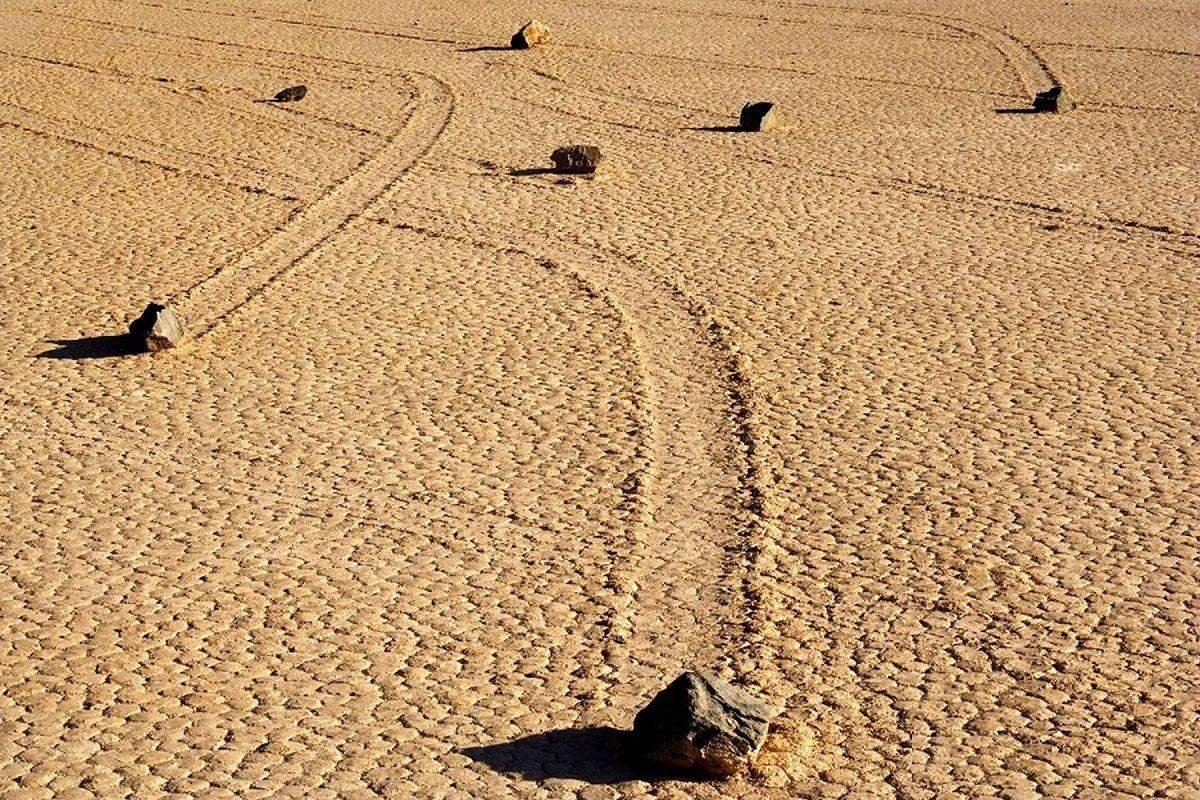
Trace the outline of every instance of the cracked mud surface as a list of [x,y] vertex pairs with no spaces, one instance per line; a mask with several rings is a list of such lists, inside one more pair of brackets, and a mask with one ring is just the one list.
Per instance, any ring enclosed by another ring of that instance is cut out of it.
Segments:
[[[536,12],[553,29],[552,45],[522,54],[499,49],[528,10],[502,5],[147,2],[17,2],[0,11],[0,481],[0,797],[551,797],[1200,798],[1200,344],[1197,12],[1184,3],[843,4],[745,0],[549,3]],[[690,783],[643,771],[619,757],[634,712],[683,668],[714,669],[786,709],[754,772],[726,783]],[[192,326],[189,345],[157,358],[127,354],[118,335],[149,299],[171,299]],[[609,168],[593,181],[539,174],[557,145],[598,143]],[[744,101],[777,100],[788,129],[763,136],[727,132]],[[1004,114],[1057,80],[1081,103],[1069,116]],[[257,102],[302,81],[308,97],[287,107]]]

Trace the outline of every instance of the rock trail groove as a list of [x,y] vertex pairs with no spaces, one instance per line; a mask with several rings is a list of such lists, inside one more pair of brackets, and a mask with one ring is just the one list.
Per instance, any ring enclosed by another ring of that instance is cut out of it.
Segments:
[[316,252],[398,181],[409,168],[434,145],[453,113],[453,95],[444,82],[427,75],[414,75],[418,96],[403,126],[375,153],[368,156],[359,167],[336,183],[314,202],[298,211],[282,227],[253,249],[172,298],[186,316],[200,321],[194,335],[200,339],[225,322],[279,276]]

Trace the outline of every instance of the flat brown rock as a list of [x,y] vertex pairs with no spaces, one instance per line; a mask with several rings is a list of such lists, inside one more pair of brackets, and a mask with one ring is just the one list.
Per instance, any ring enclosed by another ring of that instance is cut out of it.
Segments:
[[272,101],[278,103],[286,103],[297,102],[305,97],[308,90],[306,85],[296,85],[281,90],[274,95]]
[[551,160],[555,167],[555,171],[564,174],[590,174],[595,173],[605,158],[599,147],[590,145],[569,145],[556,149],[551,155]]

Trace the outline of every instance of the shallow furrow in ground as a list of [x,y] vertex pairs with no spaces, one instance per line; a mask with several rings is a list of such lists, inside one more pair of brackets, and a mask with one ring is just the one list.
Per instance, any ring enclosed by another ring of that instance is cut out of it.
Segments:
[[377,152],[365,159],[358,168],[328,189],[320,198],[302,209],[277,231],[257,246],[173,298],[185,317],[195,321],[195,336],[200,339],[220,325],[224,324],[272,282],[318,250],[344,229],[348,222],[389,189],[441,136],[453,112],[453,95],[445,83],[428,75],[413,75],[417,96],[411,113],[402,125]]
[[763,431],[756,421],[756,398],[750,366],[738,346],[733,327],[671,280],[630,255],[580,240],[538,235],[529,229],[515,246],[512,234],[447,219],[435,209],[406,207],[417,223],[374,218],[379,223],[506,252],[529,252],[569,267],[580,279],[598,287],[629,322],[648,389],[644,396],[651,434],[647,459],[652,482],[645,499],[645,520],[625,551],[613,552],[613,588],[629,592],[612,618],[603,622],[609,691],[603,713],[609,722],[631,716],[639,702],[661,682],[662,676],[687,668],[713,669],[746,680],[782,705],[794,691],[774,662],[771,614],[779,606],[760,577],[763,554],[774,551],[769,455]]

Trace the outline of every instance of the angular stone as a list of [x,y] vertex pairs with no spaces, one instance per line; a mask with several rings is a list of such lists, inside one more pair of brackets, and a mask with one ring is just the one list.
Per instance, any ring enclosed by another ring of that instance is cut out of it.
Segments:
[[765,742],[774,710],[745,692],[711,675],[688,672],[677,678],[636,715],[634,723],[634,745],[639,755],[651,762],[697,774],[716,777],[734,775],[748,766]]
[[138,318],[130,323],[129,334],[141,342],[148,351],[155,352],[176,347],[183,342],[186,332],[184,324],[169,307],[155,303],[150,303]]
[[295,102],[304,98],[307,93],[307,85],[297,85],[280,90],[273,98],[273,102],[282,103]]
[[556,149],[551,155],[551,160],[554,164],[556,172],[567,174],[587,174],[594,173],[598,168],[604,157],[601,151],[598,147],[590,145],[569,145]]
[[743,131],[756,132],[766,132],[774,129],[779,126],[781,119],[774,103],[768,102],[753,102],[745,104],[740,112],[739,125]]
[[1057,84],[1044,91],[1036,93],[1033,102],[1033,111],[1041,113],[1061,113],[1074,109],[1076,104],[1065,92],[1062,86]]
[[511,39],[511,48],[516,49],[529,49],[550,40],[550,29],[538,20],[534,19],[523,25]]

